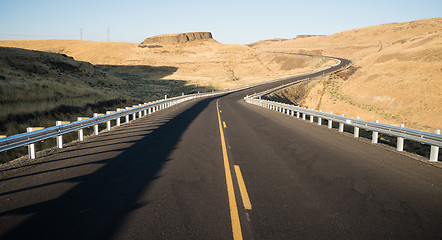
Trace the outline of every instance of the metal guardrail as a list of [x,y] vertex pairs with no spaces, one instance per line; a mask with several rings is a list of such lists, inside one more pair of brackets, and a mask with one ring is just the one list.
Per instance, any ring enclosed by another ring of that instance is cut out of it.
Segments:
[[[157,111],[174,105],[186,101],[197,98],[227,93],[230,91],[216,91],[218,92],[201,93],[176,97],[150,103],[124,110],[118,111],[100,116],[94,117],[57,126],[50,127],[30,132],[13,135],[8,137],[0,138],[0,152],[23,146],[33,145],[33,143],[56,137],[69,133],[110,121],[133,114],[139,113],[145,110],[152,110]],[[35,150],[30,150],[30,157],[35,159]]]
[[372,143],[377,143],[378,133],[381,133],[397,137],[397,151],[403,151],[403,143],[404,139],[410,140],[430,145],[431,146],[430,155],[430,161],[438,161],[439,149],[442,145],[442,135],[440,135],[440,130],[435,130],[435,133],[431,133],[407,128],[366,121],[348,117],[336,115],[329,113],[322,112],[277,102],[266,100],[262,100],[261,97],[272,90],[268,90],[261,93],[255,94],[251,96],[247,96],[244,98],[246,102],[294,116],[296,112],[297,119],[301,117],[304,121],[308,115],[312,123],[315,117],[317,119],[318,125],[322,125],[322,121],[323,119],[328,121],[328,127],[333,128],[331,123],[336,122],[340,123],[339,130],[342,133],[344,125],[346,125],[354,127],[354,131],[355,137],[359,137],[359,128],[365,129],[373,132],[372,139]]

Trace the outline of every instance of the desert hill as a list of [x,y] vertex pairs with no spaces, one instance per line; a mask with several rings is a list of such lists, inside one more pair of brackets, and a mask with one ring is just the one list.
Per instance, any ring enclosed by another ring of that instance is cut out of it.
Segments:
[[320,109],[350,116],[373,121],[377,119],[385,123],[396,124],[405,123],[405,126],[431,131],[436,128],[442,128],[442,77],[442,17],[402,23],[394,23],[350,30],[327,36],[314,36],[307,38],[299,38],[282,41],[263,41],[252,45],[254,49],[261,51],[273,51],[306,53],[322,55],[337,56],[353,60],[353,66],[347,70],[334,75],[314,86],[301,104],[307,107]]
[[[154,43],[151,47],[140,48],[137,44],[127,43],[82,41],[74,40],[47,40],[25,41],[0,41],[0,46],[13,47],[64,54],[71,56],[76,60],[89,62],[95,65],[118,66],[138,66],[171,67],[176,68],[176,71],[161,80],[176,80],[185,81],[190,85],[204,86],[217,89],[228,89],[273,79],[317,70],[328,65],[332,65],[335,61],[324,61],[320,59],[303,56],[292,56],[261,52],[244,45],[231,44],[227,45],[219,43],[213,39],[200,39],[183,43],[169,44]],[[158,80],[158,76],[154,72],[137,77],[147,81]],[[129,69],[127,74],[134,75],[140,74]]]

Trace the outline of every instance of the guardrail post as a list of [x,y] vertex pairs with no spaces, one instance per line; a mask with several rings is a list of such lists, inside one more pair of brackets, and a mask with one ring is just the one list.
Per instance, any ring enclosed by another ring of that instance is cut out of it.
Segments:
[[[30,160],[31,159],[35,159],[36,157],[35,145],[36,144],[32,143],[28,145],[28,151]],[[43,129],[43,127],[28,127],[27,130],[27,132],[30,132],[38,130]]]
[[[78,137],[79,141],[83,141],[84,139],[83,129],[79,129],[78,132]],[[80,121],[86,119],[90,119],[87,117],[77,117],[77,121]]]
[[[35,144],[33,143],[31,144],[29,144],[28,147],[29,158],[31,159],[35,159]],[[33,128],[28,127],[27,130],[27,132],[32,132],[33,130]]]
[[[402,137],[397,137],[397,151],[403,151],[404,143],[404,138]],[[400,127],[403,128],[404,128],[404,124],[401,124]]]
[[[98,129],[99,131],[98,126],[98,124],[94,125],[93,129],[94,127],[94,135],[98,135]],[[93,116],[94,117],[98,117],[98,113],[94,113]]]
[[[108,120],[106,123],[106,128],[109,132],[111,129],[111,120]],[[106,114],[114,113],[116,111],[106,111]]]
[[[328,123],[328,128],[331,129],[332,129],[332,127],[333,121],[331,119],[327,119]],[[332,112],[329,113],[332,115]]]
[[[439,151],[439,147],[437,146],[431,146],[430,157],[430,161],[435,162],[439,161],[438,160]],[[440,129],[436,129],[435,132],[435,134],[440,134]]]
[[[306,120],[306,115],[304,111],[302,114],[302,120]],[[305,107],[304,108],[305,110]]]
[[298,120],[300,117],[300,112],[298,110],[296,113]]
[[294,112],[296,111],[292,110],[291,111],[291,116],[293,117],[294,116]]
[[[354,137],[357,138],[359,137],[359,127],[354,127]],[[358,115],[356,118],[356,120],[359,120],[360,119]]]
[[[343,132],[344,130],[344,123],[339,123],[339,132]],[[344,114],[340,115],[344,117]]]
[[[63,146],[62,139],[62,135],[60,135],[56,137],[56,142],[57,148],[63,148],[62,144]],[[56,126],[58,126],[62,125],[61,122],[62,121],[56,121]]]
[[[129,114],[125,116],[125,122],[128,123],[129,123]],[[129,107],[125,107],[126,110],[131,108]]]
[[[377,142],[378,144],[378,132],[374,131],[372,133],[372,143],[376,144]],[[375,123],[379,123],[378,119],[377,121],[376,119]]]
[[[121,124],[121,117],[118,117],[116,120],[116,126],[120,126]],[[123,109],[117,108],[116,110],[117,112],[122,110]]]
[[[314,121],[314,116],[310,114],[310,122],[313,123]],[[310,109],[313,110],[313,109],[314,108]]]
[[[142,113],[141,109],[138,113],[138,118],[141,118],[142,117]],[[141,104],[137,105],[140,106],[141,106]]]
[[[136,120],[136,112],[135,112],[131,115],[133,116],[133,120]],[[133,108],[138,107],[135,105],[133,105]]]
[[[59,149],[63,148],[63,146],[62,135],[60,135],[56,137],[56,142],[57,148],[61,148]],[[59,126],[63,124],[62,121],[56,121],[56,126]]]
[[149,116],[152,112],[152,108],[149,108],[148,111]]
[[[318,125],[321,126],[322,124],[322,118],[320,117],[318,117]],[[322,110],[320,110],[318,111],[322,112]]]
[[[144,109],[144,116],[147,116],[147,109]],[[144,103],[144,105],[147,105],[149,103]]]

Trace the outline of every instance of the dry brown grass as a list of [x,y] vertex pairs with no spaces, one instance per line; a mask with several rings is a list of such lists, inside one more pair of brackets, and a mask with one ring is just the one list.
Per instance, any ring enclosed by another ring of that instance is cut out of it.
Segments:
[[[328,90],[322,95],[324,84],[318,84],[305,99],[304,103],[309,107],[318,107],[325,111],[331,111],[349,116],[359,116],[363,119],[373,121],[379,118],[381,122],[398,125],[403,122],[408,127],[431,131],[437,128],[442,129],[442,67],[442,18],[435,18],[403,23],[395,23],[345,31],[334,35],[295,39],[283,41],[263,42],[259,44],[253,44],[255,49],[263,51],[276,51],[306,53],[343,57],[353,60],[356,71],[349,74],[348,70],[329,79]],[[329,89],[332,84],[333,90]]]

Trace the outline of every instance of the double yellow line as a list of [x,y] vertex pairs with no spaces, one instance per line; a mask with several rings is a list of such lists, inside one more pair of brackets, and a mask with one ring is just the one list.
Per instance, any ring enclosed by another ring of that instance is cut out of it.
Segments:
[[[216,103],[218,117],[219,127],[221,140],[221,144],[223,155],[224,164],[226,180],[229,201],[229,205],[231,218],[233,237],[236,240],[242,239],[242,234],[237,205],[234,190],[232,178],[227,152],[223,128],[223,123],[225,127],[225,123],[221,121],[219,105],[219,99]],[[237,177],[238,183],[243,201],[244,207],[249,210],[251,209],[251,205],[239,166],[236,165],[234,166]]]

